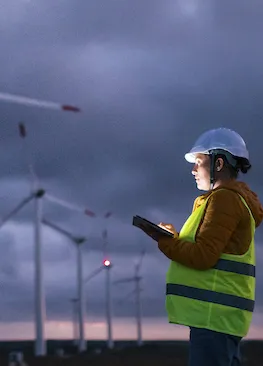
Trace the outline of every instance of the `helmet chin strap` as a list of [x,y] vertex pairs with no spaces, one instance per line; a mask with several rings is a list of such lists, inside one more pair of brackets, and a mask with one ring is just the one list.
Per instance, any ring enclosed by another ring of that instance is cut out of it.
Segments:
[[215,160],[215,155],[213,152],[209,155],[211,156],[210,163],[210,190],[212,190],[214,186],[215,182],[214,172]]

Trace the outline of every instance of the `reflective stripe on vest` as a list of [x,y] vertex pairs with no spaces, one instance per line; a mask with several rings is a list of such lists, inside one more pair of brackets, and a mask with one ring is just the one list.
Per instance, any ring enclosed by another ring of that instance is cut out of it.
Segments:
[[213,267],[214,269],[226,271],[249,276],[254,277],[255,277],[255,266],[251,264],[239,262],[223,259],[219,259],[215,266]]
[[166,295],[174,295],[181,296],[197,300],[218,304],[232,307],[253,312],[254,306],[254,301],[252,300],[237,296],[217,292],[209,290],[207,290],[176,284],[166,284]]

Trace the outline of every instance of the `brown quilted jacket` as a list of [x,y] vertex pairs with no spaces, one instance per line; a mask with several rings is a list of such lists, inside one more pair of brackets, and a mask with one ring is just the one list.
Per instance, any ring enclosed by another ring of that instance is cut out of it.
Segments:
[[[204,216],[202,221],[196,234],[195,244],[176,238],[168,238],[160,239],[158,243],[159,249],[170,259],[177,262],[194,269],[205,270],[214,266],[222,253],[238,254],[239,255],[243,254],[248,250],[251,240],[251,231],[250,216],[248,210],[239,197],[238,193],[245,199],[253,215],[257,228],[263,219],[263,208],[257,196],[245,183],[237,181],[230,182],[213,190],[213,195],[209,192],[198,197],[194,202],[193,211],[202,204],[207,197],[212,196],[208,200]],[[219,188],[227,188],[222,190]]]

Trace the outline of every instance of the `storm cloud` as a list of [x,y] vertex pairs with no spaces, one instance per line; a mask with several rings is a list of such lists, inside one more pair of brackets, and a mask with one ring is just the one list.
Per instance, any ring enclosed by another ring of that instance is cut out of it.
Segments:
[[[244,137],[249,148],[253,169],[244,179],[263,200],[261,159],[263,78],[262,22],[263,6],[259,0],[245,1],[148,0],[127,2],[119,0],[103,1],[99,0],[71,2],[55,1],[10,0],[0,7],[0,91],[79,106],[82,112],[76,114],[24,106],[0,101],[0,138],[1,218],[30,193],[30,177],[27,166],[32,163],[42,186],[53,195],[95,212],[97,217],[89,218],[79,213],[63,209],[49,202],[44,203],[44,216],[76,235],[84,235],[88,239],[84,249],[85,275],[101,265],[103,257],[102,232],[107,226],[109,251],[113,264],[113,279],[134,274],[134,261],[138,260],[142,249],[147,250],[142,267],[144,316],[163,316],[165,273],[169,263],[150,240],[131,224],[133,214],[144,215],[155,221],[170,221],[179,229],[192,209],[193,199],[199,194],[191,176],[191,166],[185,162],[184,156],[198,135],[207,129],[222,126],[234,129]],[[2,298],[0,305],[1,312],[7,321],[33,318],[33,282],[34,274],[33,251],[33,203],[31,202],[1,229],[0,243],[1,251],[0,269]],[[74,245],[67,239],[43,226],[43,238],[48,318],[56,319],[70,317],[69,298],[76,296],[76,255]],[[87,308],[90,313],[100,315],[104,312],[103,272],[87,285]],[[114,287],[115,316],[133,316],[133,306],[130,302],[118,308],[118,301],[132,288],[133,284]],[[257,271],[258,312],[262,307],[263,271],[260,265]],[[261,227],[257,234],[258,257],[261,264],[263,233]],[[17,124],[23,121],[27,130],[26,140],[20,139]],[[113,215],[106,220],[102,217],[109,210]]]

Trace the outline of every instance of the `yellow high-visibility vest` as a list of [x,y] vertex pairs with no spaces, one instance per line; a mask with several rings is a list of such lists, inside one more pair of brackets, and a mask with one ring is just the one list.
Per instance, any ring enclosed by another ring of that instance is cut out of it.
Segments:
[[[244,255],[222,254],[216,265],[212,268],[208,270],[196,270],[182,265],[172,260],[166,276],[166,308],[168,315],[169,322],[193,327],[202,328],[237,336],[244,337],[248,332],[251,321],[254,308],[255,298],[255,247],[254,243],[255,227],[255,222],[250,209],[241,195],[240,198],[250,213],[252,238],[248,251]],[[195,244],[195,236],[200,223],[203,217],[204,213],[208,198],[207,200],[191,214],[180,231],[179,238]]]

